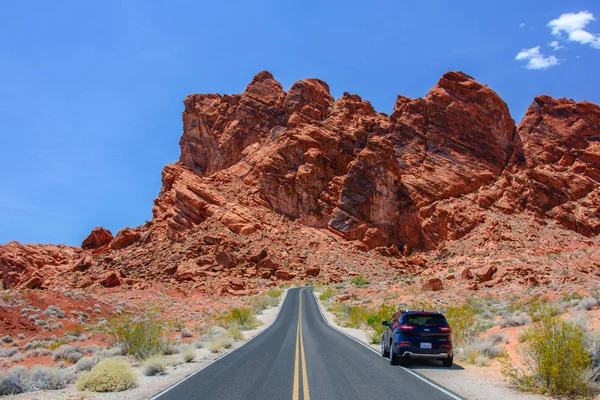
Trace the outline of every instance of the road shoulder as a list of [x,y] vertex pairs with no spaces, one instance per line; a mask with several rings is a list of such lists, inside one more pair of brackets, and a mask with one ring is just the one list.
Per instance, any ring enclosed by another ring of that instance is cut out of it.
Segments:
[[[538,395],[525,394],[506,387],[501,377],[491,378],[483,374],[474,366],[458,364],[449,369],[440,367],[428,362],[418,362],[409,366],[409,370],[417,373],[468,400],[487,400],[491,398],[511,400],[543,400],[552,398]],[[339,326],[335,321],[334,315],[326,309],[315,292],[314,296],[327,324],[339,331],[348,335],[379,353],[381,347],[370,343],[368,332],[364,330]]]

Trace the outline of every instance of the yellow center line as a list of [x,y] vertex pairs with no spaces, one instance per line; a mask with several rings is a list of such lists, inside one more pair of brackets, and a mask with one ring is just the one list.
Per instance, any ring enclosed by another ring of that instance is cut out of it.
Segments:
[[[302,368],[303,392],[303,400],[310,400],[309,388],[306,367],[306,362],[303,342],[302,327],[302,291],[299,292],[299,305],[298,322],[296,340],[296,348],[294,366],[294,372],[293,393],[292,400],[298,400],[299,396],[299,368],[300,358],[301,358]],[[299,352],[302,356],[299,357]]]
[[[300,328],[301,324],[300,323],[300,319],[301,317],[299,313],[299,319],[297,329],[296,341],[296,345],[294,367],[293,393],[292,400],[298,400],[299,396],[299,348]],[[300,294],[301,296],[301,291]],[[300,305],[301,307],[301,302]]]

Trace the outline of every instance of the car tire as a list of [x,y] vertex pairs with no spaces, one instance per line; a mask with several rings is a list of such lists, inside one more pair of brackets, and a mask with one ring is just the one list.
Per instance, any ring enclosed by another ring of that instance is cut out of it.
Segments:
[[448,357],[450,358],[442,359],[442,363],[443,367],[449,368],[452,367],[453,363],[453,357]]
[[386,351],[385,347],[385,343],[384,338],[382,338],[381,343],[381,353],[382,357],[387,358],[389,357],[389,350]]
[[397,356],[393,350],[393,343],[390,344],[389,357],[390,365],[398,365],[400,362],[400,358],[398,355]]

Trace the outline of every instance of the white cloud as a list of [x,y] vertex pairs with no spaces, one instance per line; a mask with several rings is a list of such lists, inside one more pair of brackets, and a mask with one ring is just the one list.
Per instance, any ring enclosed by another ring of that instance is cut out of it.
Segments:
[[549,45],[556,51],[563,48],[565,47],[561,45],[559,41],[556,40],[549,43]]
[[527,25],[524,23],[520,23],[519,27],[522,28],[523,28]]
[[595,21],[593,14],[587,11],[583,11],[576,13],[570,13],[562,14],[560,17],[549,22],[548,25],[552,30],[552,34],[557,37],[561,37],[565,34],[568,40],[577,42],[581,44],[588,44],[595,48],[600,49],[600,36],[592,34],[584,29],[590,22]]
[[540,51],[540,46],[528,49],[524,49],[520,51],[514,59],[522,61],[528,61],[524,68],[535,70],[545,69],[554,66],[559,65],[559,60],[554,56],[545,57]]

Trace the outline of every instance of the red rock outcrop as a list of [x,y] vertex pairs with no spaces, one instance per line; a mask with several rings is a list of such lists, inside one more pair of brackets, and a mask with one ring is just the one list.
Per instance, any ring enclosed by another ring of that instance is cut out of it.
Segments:
[[100,226],[93,229],[89,236],[82,242],[81,248],[88,250],[98,249],[106,246],[110,244],[113,239],[112,233],[108,230]]
[[[0,247],[3,287],[43,288],[58,284],[75,287],[131,285],[145,280],[192,287],[199,292],[245,295],[282,280],[312,279],[339,283],[351,275],[386,276],[402,272],[425,276],[425,288],[432,291],[457,285],[477,290],[502,284],[537,285],[554,279],[547,270],[557,266],[548,257],[536,268],[521,260],[519,265],[501,269],[491,255],[505,258],[516,254],[543,257],[566,246],[576,251],[596,246],[600,225],[600,107],[595,104],[541,96],[536,98],[517,128],[504,102],[494,91],[461,72],[447,72],[424,98],[414,99],[398,96],[392,115],[380,113],[358,95],[346,93],[334,100],[325,81],[309,78],[294,83],[287,93],[271,74],[263,70],[240,95],[194,94],[185,98],[180,162],[164,166],[161,189],[154,202],[152,221],[134,229],[124,228],[113,238],[110,232],[98,226],[79,248],[11,243]],[[566,273],[562,280],[578,281],[578,276]],[[578,273],[593,274],[593,270],[582,265]],[[444,268],[450,265],[459,273],[449,274]],[[431,276],[448,276],[445,282]],[[443,269],[434,274],[432,264]]]
[[138,240],[141,236],[141,234],[133,229],[129,228],[124,228],[119,231],[112,241],[110,242],[109,247],[114,250],[120,249],[129,246]]

